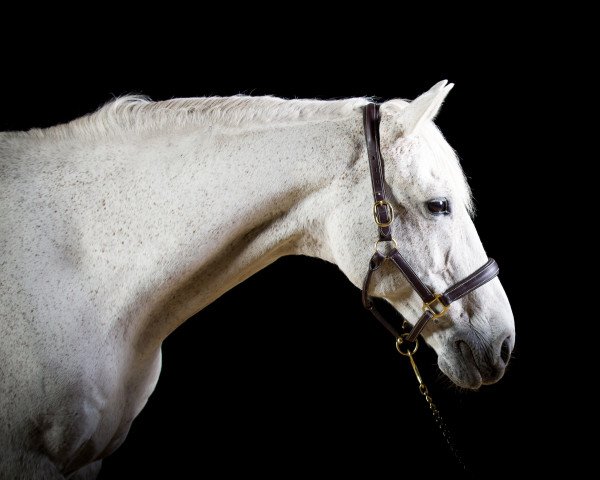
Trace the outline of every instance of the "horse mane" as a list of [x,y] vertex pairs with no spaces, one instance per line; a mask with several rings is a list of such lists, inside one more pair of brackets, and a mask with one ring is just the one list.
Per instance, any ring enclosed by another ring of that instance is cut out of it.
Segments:
[[[23,132],[3,132],[0,136],[56,140],[75,138],[99,140],[134,134],[149,135],[163,129],[203,128],[218,127],[224,129],[240,129],[272,125],[280,125],[337,120],[360,114],[361,108],[373,100],[364,97],[336,100],[294,99],[290,100],[269,96],[245,96],[180,98],[154,102],[146,97],[133,95],[117,98],[101,107],[97,111],[64,124],[42,129],[36,128]],[[432,148],[437,161],[456,188],[470,213],[474,210],[470,190],[456,154],[432,122],[428,122],[420,128],[419,133]],[[383,104],[383,109],[401,108],[408,104],[406,100],[396,99]]]
[[25,135],[38,138],[55,139],[65,139],[73,137],[83,137],[91,139],[100,139],[132,133],[140,134],[152,133],[165,128],[177,129],[202,126],[207,127],[216,126],[233,129],[242,129],[255,126],[279,124],[284,125],[305,122],[318,122],[345,118],[358,113],[362,107],[371,101],[367,98],[354,98],[341,100],[283,99],[270,96],[261,96],[255,97],[239,95],[228,97],[212,97],[180,98],[154,102],[143,96],[124,96],[107,103],[96,111],[67,123],[43,129],[32,129],[26,132],[14,132],[13,135]]

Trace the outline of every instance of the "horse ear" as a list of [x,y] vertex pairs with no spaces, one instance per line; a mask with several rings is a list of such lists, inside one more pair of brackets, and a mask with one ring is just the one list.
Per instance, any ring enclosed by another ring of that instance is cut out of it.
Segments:
[[421,95],[409,103],[393,101],[387,102],[383,105],[388,107],[395,112],[393,116],[396,129],[398,129],[396,137],[403,136],[408,136],[415,132],[425,121],[434,119],[440,108],[446,96],[455,84],[448,84],[446,80],[443,80],[434,85],[431,89]]

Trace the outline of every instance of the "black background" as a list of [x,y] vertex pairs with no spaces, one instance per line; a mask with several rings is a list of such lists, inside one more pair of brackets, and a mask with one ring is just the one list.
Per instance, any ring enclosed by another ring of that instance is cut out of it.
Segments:
[[[529,117],[537,86],[554,68],[542,62],[537,41],[510,46],[479,31],[459,45],[449,38],[427,47],[400,37],[395,44],[380,38],[376,48],[361,42],[361,30],[314,44],[285,42],[278,52],[270,35],[251,31],[236,48],[216,48],[216,38],[185,25],[175,37],[153,40],[118,37],[101,47],[93,47],[84,24],[78,33],[51,32],[34,50],[20,47],[5,54],[0,129],[11,130],[53,125],[92,111],[115,96],[136,92],[158,100],[174,97],[239,94],[327,98],[369,95],[384,100],[396,97],[413,98],[444,78],[456,84],[436,121],[453,147],[458,151],[474,192],[478,213],[474,223],[488,252],[501,265],[501,279],[511,301],[517,325],[517,341],[510,367],[501,383],[472,392],[458,390],[438,372],[434,353],[423,347],[417,362],[470,467],[478,475],[502,476],[511,472],[544,470],[558,460],[542,449],[565,418],[544,411],[540,376],[549,347],[539,339],[539,321],[545,320],[531,300],[529,269],[543,234],[542,218],[534,213],[541,160]],[[284,258],[242,284],[188,321],[164,342],[163,369],[156,391],[132,427],[126,443],[105,461],[100,479],[156,477],[159,471],[172,478],[255,474],[276,477],[356,474],[375,479],[385,472],[420,473],[424,478],[458,471],[438,438],[407,362],[396,354],[392,339],[361,308],[359,293],[336,267],[311,258]],[[286,33],[286,25],[278,25],[278,33]],[[72,49],[80,41],[82,53]]]

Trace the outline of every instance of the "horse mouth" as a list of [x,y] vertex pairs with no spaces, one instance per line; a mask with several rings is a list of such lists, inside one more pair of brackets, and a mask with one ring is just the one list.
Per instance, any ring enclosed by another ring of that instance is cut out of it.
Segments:
[[472,350],[465,341],[459,341],[457,346],[463,360],[463,374],[466,373],[468,378],[467,384],[469,384],[468,388],[478,389],[483,383],[483,377]]
[[467,343],[463,341],[456,342],[456,352],[451,355],[452,361],[441,355],[438,359],[438,366],[443,373],[459,387],[475,390],[479,389],[484,383],[483,378],[472,350]]
[[508,354],[498,352],[498,359],[488,353],[488,349],[475,350],[468,341],[459,340],[454,343],[453,348],[448,350],[446,355],[439,356],[438,364],[443,373],[447,375],[455,384],[461,387],[475,390],[479,389],[482,385],[487,385],[494,384],[503,377],[508,359]]

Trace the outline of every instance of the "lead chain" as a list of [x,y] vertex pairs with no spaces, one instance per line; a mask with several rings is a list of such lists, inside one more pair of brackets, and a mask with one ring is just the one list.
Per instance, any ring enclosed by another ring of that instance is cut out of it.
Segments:
[[423,380],[413,356],[419,347],[418,340],[415,340],[413,350],[406,346],[409,342],[405,340],[409,334],[404,334],[397,338],[396,347],[399,353],[404,356],[408,357],[414,373],[419,385],[419,391],[423,396],[428,405],[434,420],[437,425],[442,436],[449,450],[461,468],[466,472],[468,470],[459,452],[456,447],[451,434],[438,409],[429,393],[428,389]]

